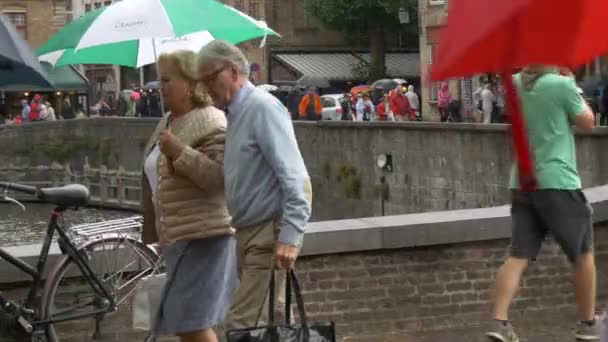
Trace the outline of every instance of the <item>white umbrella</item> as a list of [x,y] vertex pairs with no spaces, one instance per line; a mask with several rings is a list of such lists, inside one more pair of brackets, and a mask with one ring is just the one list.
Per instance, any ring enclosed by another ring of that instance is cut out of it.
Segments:
[[256,87],[267,92],[274,91],[278,90],[278,87],[273,85],[267,84],[261,84],[263,85],[259,85]]

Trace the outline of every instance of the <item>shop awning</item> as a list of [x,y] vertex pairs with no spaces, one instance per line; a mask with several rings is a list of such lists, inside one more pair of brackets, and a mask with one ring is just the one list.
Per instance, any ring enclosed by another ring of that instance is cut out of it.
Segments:
[[[356,54],[348,53],[276,53],[274,58],[298,72],[303,76],[314,78],[322,78],[331,81],[347,81],[354,80],[353,69],[362,62],[366,63],[370,63],[370,53],[364,53]],[[420,57],[418,53],[386,53],[386,63],[388,76],[396,78],[400,77],[415,78],[420,77]]]
[[54,68],[49,64],[43,62],[42,65],[44,69],[47,73],[52,84],[53,84],[53,88],[41,88],[37,86],[32,86],[25,84],[19,84],[0,87],[0,91],[15,92],[19,91],[40,92],[67,91],[87,92],[88,88],[88,82],[87,78],[71,66],[66,66]]
[[274,57],[298,72],[303,76],[311,78],[321,78],[332,81],[340,81],[351,80],[353,77],[353,69],[361,62],[355,56],[349,53],[314,53],[296,54],[286,53],[284,54],[275,54]]
[[[416,78],[420,77],[420,55],[417,53],[387,53],[386,56],[385,63],[387,70],[387,76],[394,78]],[[371,57],[369,53],[361,54],[359,56],[369,63],[371,61]]]

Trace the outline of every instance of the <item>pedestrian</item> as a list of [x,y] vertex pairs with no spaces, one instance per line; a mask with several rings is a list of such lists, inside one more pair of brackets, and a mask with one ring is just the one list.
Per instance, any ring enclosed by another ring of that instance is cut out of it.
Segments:
[[452,99],[448,84],[447,82],[442,82],[440,90],[438,94],[438,108],[440,115],[440,122],[446,122],[448,118],[448,107]]
[[414,119],[418,121],[422,121],[422,118],[420,110],[420,103],[419,96],[416,94],[415,89],[413,85],[408,86],[408,91],[406,94],[411,110],[414,114]]
[[42,99],[41,95],[37,94],[35,94],[30,104],[29,121],[39,121],[41,118],[41,113]]
[[49,101],[46,101],[45,103],[46,115],[44,115],[43,120],[48,121],[56,121],[57,119],[55,113],[55,111],[52,105]]
[[[312,190],[309,176],[297,143],[292,123],[285,107],[275,97],[257,88],[248,81],[249,63],[242,51],[233,45],[220,40],[214,40],[199,51],[199,70],[201,79],[207,86],[216,106],[227,109],[228,126],[224,164],[225,186],[229,212],[232,216],[232,225],[237,231],[237,258],[240,283],[230,308],[226,326],[230,329],[253,327],[263,307],[273,266],[284,269],[292,269],[301,247],[305,228],[311,213]],[[277,289],[282,289],[283,277],[278,280]],[[267,317],[262,313],[262,322]]]
[[64,119],[72,119],[75,117],[74,110],[70,98],[67,96],[65,96],[63,102],[61,110],[61,117]]
[[300,118],[304,120],[313,121],[317,121],[322,119],[322,107],[320,97],[312,86],[302,98],[299,104],[299,110]]
[[389,95],[388,93],[387,93],[383,95],[382,99],[379,104],[378,104],[376,109],[378,121],[394,121],[394,116],[391,110]]
[[31,108],[29,104],[28,103],[27,99],[25,99],[21,100],[22,109],[21,112],[21,121],[23,122],[27,122],[29,119],[29,115],[31,111]]
[[370,121],[374,120],[375,116],[375,107],[370,97],[369,93],[365,92],[362,97],[357,103],[356,107],[357,117],[362,121]]
[[492,115],[494,107],[495,97],[491,90],[491,85],[488,83],[486,83],[481,93],[481,98],[483,118],[483,123],[488,124],[492,123]]
[[225,143],[226,119],[224,113],[213,107],[209,95],[201,91],[196,62],[196,54],[190,51],[179,51],[160,55],[157,62],[163,95],[170,112],[160,120],[146,147],[142,188],[142,198],[144,218],[144,241],[149,244],[159,242],[166,264],[167,276],[155,322],[154,336],[179,336],[182,342],[215,342],[219,340],[212,329],[225,319],[230,301],[236,287],[236,243],[225,200],[222,163]]
[[342,109],[341,116],[341,120],[344,121],[351,121],[354,119],[353,116],[352,101],[352,97],[350,93],[346,93],[341,99],[340,101],[341,111]]
[[302,99],[303,93],[301,86],[294,86],[288,93],[286,102],[287,107],[290,114],[293,120],[299,120],[299,105]]
[[522,275],[531,260],[535,260],[546,235],[551,234],[567,256],[575,271],[575,287],[579,319],[576,329],[576,338],[584,340],[598,340],[600,328],[595,316],[596,284],[596,270],[593,252],[591,208],[581,189],[581,181],[577,170],[573,124],[582,129],[591,129],[594,125],[593,112],[577,92],[574,80],[558,74],[557,69],[541,66],[530,66],[514,77],[518,91],[536,171],[537,188],[534,192],[520,190],[517,173],[517,166],[513,164],[510,183],[512,199],[511,213],[512,217],[512,235],[510,255],[499,270],[496,281],[496,300],[494,308],[495,329],[485,335],[503,342],[515,342],[520,341],[508,317],[509,306],[519,289]]
[[407,96],[405,95],[407,92],[407,88],[402,85],[398,85],[391,93],[390,98],[391,106],[391,110],[393,113],[396,121],[406,121],[407,118],[410,118],[415,115],[412,109]]
[[149,117],[150,115],[150,110],[148,94],[145,90],[141,93],[141,97],[140,99],[137,103],[137,109],[140,114],[141,117]]

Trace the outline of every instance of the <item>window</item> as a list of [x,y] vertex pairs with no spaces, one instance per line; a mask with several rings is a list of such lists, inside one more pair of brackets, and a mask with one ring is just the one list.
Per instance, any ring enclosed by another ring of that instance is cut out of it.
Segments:
[[437,5],[444,5],[446,2],[446,0],[429,0],[429,4],[432,6]]
[[429,64],[433,64],[433,62],[436,58],[437,49],[437,45],[435,44],[428,44],[430,52],[429,59]]
[[249,6],[249,15],[254,18],[257,19],[261,18],[260,17],[260,9],[259,2],[256,0],[251,0]]
[[323,108],[329,108],[338,107],[337,100],[331,97],[321,97],[321,104]]
[[112,2],[111,0],[109,1],[104,1],[104,6],[109,6],[113,3]]
[[85,13],[87,13],[91,11],[92,10],[91,5],[92,4],[85,4]]
[[16,31],[20,34],[22,38],[27,39],[27,26],[26,13],[24,12],[3,12],[2,14],[6,16],[10,23],[15,27]]
[[438,94],[441,86],[441,82],[432,82],[430,88],[429,101],[432,102],[437,102],[438,100]]
[[94,5],[95,9],[97,9],[101,8],[101,5],[103,5],[99,2],[95,2]]

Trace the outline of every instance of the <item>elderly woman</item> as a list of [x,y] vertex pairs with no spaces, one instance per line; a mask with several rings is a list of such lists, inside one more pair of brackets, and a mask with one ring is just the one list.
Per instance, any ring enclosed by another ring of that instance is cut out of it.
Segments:
[[154,331],[155,336],[179,336],[182,342],[214,342],[218,340],[212,329],[224,320],[231,298],[236,286],[236,246],[225,201],[223,175],[223,162],[226,122],[224,113],[213,107],[207,94],[202,92],[197,78],[196,55],[185,50],[173,53],[161,55],[157,64],[165,103],[170,112],[161,119],[146,147],[142,188],[144,220],[144,241],[150,243],[159,242],[166,261],[167,271],[167,280],[163,293]]

